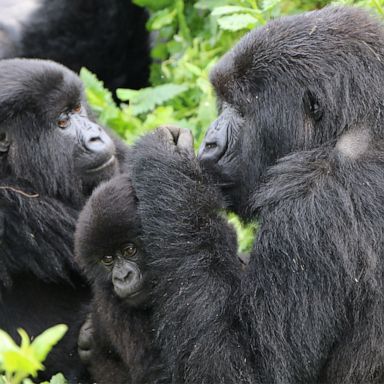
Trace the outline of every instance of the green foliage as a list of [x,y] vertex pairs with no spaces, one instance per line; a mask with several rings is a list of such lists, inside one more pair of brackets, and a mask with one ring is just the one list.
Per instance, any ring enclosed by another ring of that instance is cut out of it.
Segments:
[[231,213],[227,215],[228,221],[234,228],[236,230],[238,242],[238,251],[242,253],[247,253],[251,252],[254,239],[255,235],[257,232],[257,224],[255,223],[244,225],[235,214]]
[[[61,324],[48,329],[31,341],[26,332],[22,329],[17,330],[22,341],[19,347],[6,332],[0,330],[0,384],[34,384],[28,377],[36,377],[38,372],[44,369],[43,362],[49,352],[56,343],[63,337],[67,330],[67,326]],[[65,384],[66,382],[63,376],[59,374],[53,377],[50,384]]]

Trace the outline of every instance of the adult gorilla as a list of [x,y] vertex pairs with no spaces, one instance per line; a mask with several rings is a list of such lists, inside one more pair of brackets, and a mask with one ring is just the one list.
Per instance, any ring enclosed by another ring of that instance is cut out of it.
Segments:
[[89,117],[80,79],[73,72],[56,63],[38,60],[15,59],[0,61],[0,260],[0,327],[15,336],[17,327],[23,327],[32,337],[58,322],[69,324],[69,332],[47,360],[47,377],[58,371],[63,372],[69,380],[78,382],[81,367],[77,355],[77,340],[78,328],[84,320],[79,311],[89,300],[90,292],[73,260],[73,236],[78,213],[86,198],[97,184],[118,172],[119,164],[123,162],[126,150],[122,143],[112,138]]
[[96,73],[109,89],[115,89],[119,87],[140,88],[146,85],[148,80],[150,59],[149,52],[149,34],[145,27],[148,15],[144,9],[133,4],[130,0],[0,0],[0,58],[22,57],[50,59],[65,65],[71,69],[77,72],[84,66]]
[[[160,342],[173,372],[173,383],[237,383],[294,384],[333,383],[384,383],[384,275],[384,115],[384,31],[382,25],[361,10],[334,7],[271,22],[249,34],[215,66],[211,78],[219,98],[220,116],[208,131],[200,152],[200,162],[214,174],[215,184],[210,184],[193,155],[188,134],[177,130],[161,130],[145,138],[137,145],[133,167],[133,180],[138,199],[147,253],[153,268],[161,277],[158,287],[157,309]],[[223,205],[216,185],[221,187],[226,202],[245,219],[259,219],[260,228],[247,269],[242,275],[236,259],[236,244],[225,236],[225,222],[219,213]]]

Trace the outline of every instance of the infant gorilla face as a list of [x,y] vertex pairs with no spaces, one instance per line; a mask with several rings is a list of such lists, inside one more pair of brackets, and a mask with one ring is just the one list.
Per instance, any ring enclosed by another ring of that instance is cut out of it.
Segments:
[[122,299],[133,305],[142,303],[146,300],[145,279],[145,275],[143,269],[142,261],[143,259],[142,250],[133,243],[127,243],[120,248],[112,250],[111,254],[108,254],[102,257],[101,261],[109,275],[108,279],[112,282],[114,291],[117,296]]
[[75,235],[75,252],[77,260],[84,270],[86,275],[92,283],[96,294],[109,295],[123,301],[130,306],[142,305],[148,299],[147,278],[144,253],[140,238],[141,226],[137,211],[137,200],[128,175],[120,175],[98,187],[93,193],[80,215]]

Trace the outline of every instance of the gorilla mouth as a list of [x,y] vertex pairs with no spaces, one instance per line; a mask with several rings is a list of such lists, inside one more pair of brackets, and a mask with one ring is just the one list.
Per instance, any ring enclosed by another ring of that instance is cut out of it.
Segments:
[[109,159],[100,165],[96,167],[88,169],[87,172],[88,173],[93,173],[101,171],[107,168],[115,163],[116,159],[115,155],[112,155]]

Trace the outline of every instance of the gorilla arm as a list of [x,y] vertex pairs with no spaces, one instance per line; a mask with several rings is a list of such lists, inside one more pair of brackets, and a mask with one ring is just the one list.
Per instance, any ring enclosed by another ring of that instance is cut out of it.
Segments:
[[241,265],[236,256],[237,245],[234,233],[220,213],[222,205],[218,191],[205,180],[193,153],[190,132],[161,129],[142,138],[136,146],[132,155],[132,175],[134,187],[139,201],[139,209],[143,230],[143,240],[154,276],[158,277],[154,312],[158,317],[160,345],[172,368],[174,382],[197,383],[250,383],[247,357],[236,331],[239,324],[236,310],[241,273]]
[[[74,209],[53,198],[39,195],[26,186],[19,182],[3,180],[0,186],[0,208],[3,218],[4,230],[0,250],[2,265],[0,269],[0,275],[5,286],[12,282],[12,276],[21,273],[31,273],[48,282],[70,281],[71,272],[76,269],[73,258],[73,235],[78,212]],[[41,254],[45,256],[42,260]]]

